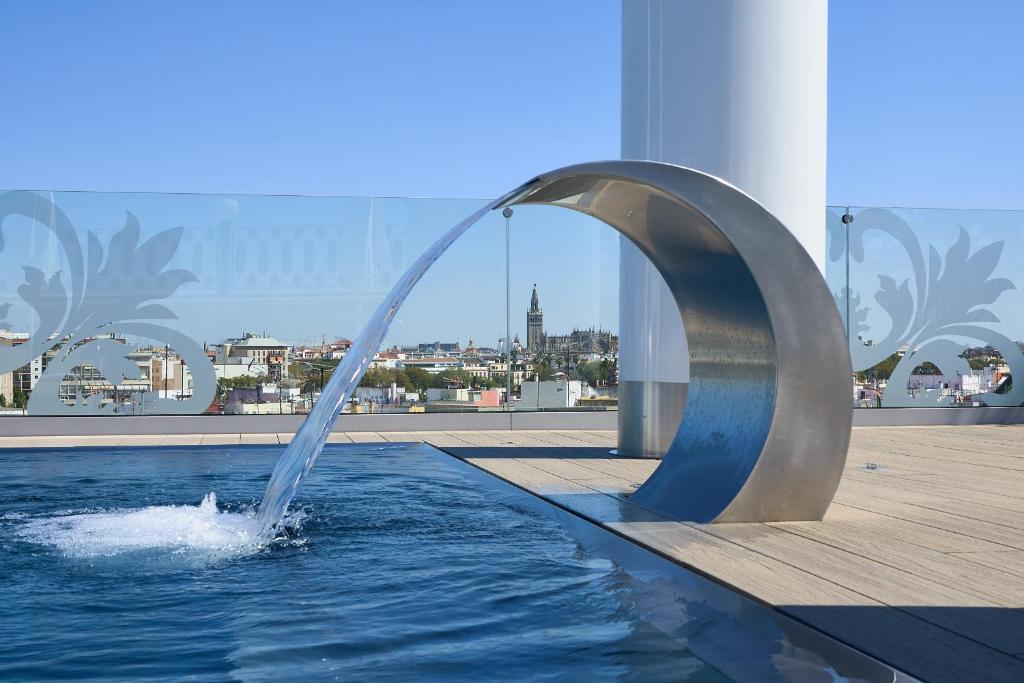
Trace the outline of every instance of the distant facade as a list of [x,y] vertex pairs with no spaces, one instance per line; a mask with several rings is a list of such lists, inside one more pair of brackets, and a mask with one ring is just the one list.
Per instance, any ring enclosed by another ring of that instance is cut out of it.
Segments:
[[235,362],[253,363],[267,366],[269,377],[275,380],[288,379],[288,366],[291,361],[291,348],[274,338],[252,332],[246,332],[242,338],[226,340],[222,345],[214,348],[214,364],[228,364]]
[[459,341],[453,342],[446,342],[436,341],[429,343],[419,343],[415,351],[422,354],[456,354],[461,352]]
[[527,351],[533,354],[546,353],[601,354],[599,355],[612,354],[618,352],[618,336],[609,331],[600,329],[575,329],[567,335],[548,335],[543,329],[543,313],[540,307],[536,286],[534,284],[530,307],[527,313]]
[[0,397],[4,397],[4,405],[13,405],[14,379],[13,372],[9,371],[8,372],[0,373]]

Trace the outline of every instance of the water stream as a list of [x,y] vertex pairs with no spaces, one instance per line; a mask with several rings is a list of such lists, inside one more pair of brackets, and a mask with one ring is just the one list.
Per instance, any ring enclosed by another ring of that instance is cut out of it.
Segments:
[[399,308],[413,288],[430,267],[450,245],[485,214],[507,200],[508,195],[489,203],[454,226],[427,249],[402,276],[389,292],[359,336],[347,352],[293,439],[276,465],[259,508],[257,520],[264,534],[270,534],[283,518],[291,501],[321,452],[334,422],[367,370]]

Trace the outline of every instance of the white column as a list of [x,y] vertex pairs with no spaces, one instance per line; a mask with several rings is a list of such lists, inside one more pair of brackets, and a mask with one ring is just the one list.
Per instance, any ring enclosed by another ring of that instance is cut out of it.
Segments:
[[[721,177],[757,199],[796,235],[823,272],[825,260],[825,189],[827,41],[827,0],[623,0],[622,157],[670,162],[698,169]],[[620,336],[619,449],[625,453],[663,454],[680,421],[688,378],[688,354],[677,309],[662,279],[631,244],[623,242],[620,260]]]

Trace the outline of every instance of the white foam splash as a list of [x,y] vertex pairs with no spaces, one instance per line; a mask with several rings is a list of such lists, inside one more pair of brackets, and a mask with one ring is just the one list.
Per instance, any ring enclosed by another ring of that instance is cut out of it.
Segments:
[[125,553],[151,550],[178,553],[198,552],[207,556],[226,557],[254,553],[268,541],[260,533],[260,526],[252,516],[218,511],[216,496],[211,492],[196,506],[153,506],[139,509],[67,514],[31,520],[18,530],[18,535],[24,540],[53,547],[68,557],[83,558],[119,555]]

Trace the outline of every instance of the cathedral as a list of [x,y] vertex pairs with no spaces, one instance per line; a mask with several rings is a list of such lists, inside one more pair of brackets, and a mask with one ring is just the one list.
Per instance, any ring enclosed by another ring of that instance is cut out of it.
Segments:
[[607,354],[618,352],[618,337],[609,331],[592,329],[584,330],[574,329],[569,335],[546,335],[543,326],[543,313],[540,307],[536,287],[534,283],[530,306],[527,312],[527,352],[534,354],[549,352],[567,352],[584,354],[595,353]]

